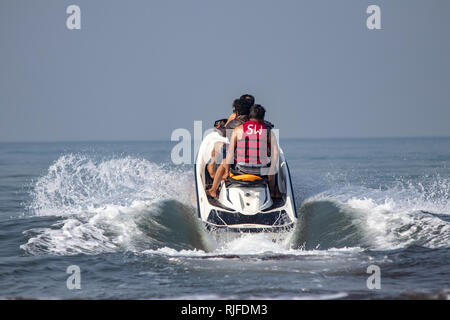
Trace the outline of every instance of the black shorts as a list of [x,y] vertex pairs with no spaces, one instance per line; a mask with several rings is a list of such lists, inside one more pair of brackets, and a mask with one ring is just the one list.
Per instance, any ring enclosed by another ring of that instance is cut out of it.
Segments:
[[228,144],[224,143],[222,147],[222,156],[224,161],[226,160],[227,152],[227,150]]

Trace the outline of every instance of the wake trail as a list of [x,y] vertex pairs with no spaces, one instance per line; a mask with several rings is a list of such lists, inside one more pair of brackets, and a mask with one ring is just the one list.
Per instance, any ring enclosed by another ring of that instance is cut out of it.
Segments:
[[363,250],[390,250],[416,245],[431,248],[449,247],[450,243],[450,219],[449,181],[439,177],[432,177],[420,183],[401,182],[395,186],[381,190],[354,186],[332,188],[309,197],[298,206],[299,221],[293,234],[284,241],[275,243],[261,235],[243,234],[218,244],[205,230],[197,218],[196,205],[192,171],[156,164],[144,159],[125,157],[104,159],[80,154],[66,154],[57,159],[48,169],[46,173],[35,181],[28,210],[32,216],[57,216],[60,220],[50,227],[32,229],[24,232],[28,240],[21,247],[27,254],[49,254],[64,255],[127,251],[141,253],[174,255],[175,254],[212,256],[255,255],[269,254],[294,255],[329,252],[359,252]]

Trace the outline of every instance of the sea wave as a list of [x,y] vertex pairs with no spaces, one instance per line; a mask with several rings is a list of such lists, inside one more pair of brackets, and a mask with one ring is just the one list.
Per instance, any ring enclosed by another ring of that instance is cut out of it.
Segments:
[[366,248],[377,250],[390,250],[414,245],[431,248],[448,247],[450,243],[450,216],[449,185],[448,181],[444,180],[438,183],[432,184],[431,188],[424,188],[422,184],[414,185],[409,183],[384,190],[350,186],[351,187],[331,189],[309,198],[303,203],[297,241],[301,243],[306,243],[308,248],[319,246],[323,248],[330,246],[351,246],[356,245]]
[[373,189],[355,186],[332,188],[308,198],[299,207],[299,220],[295,231],[283,241],[275,242],[263,235],[243,234],[224,242],[217,242],[203,227],[197,218],[192,171],[156,164],[144,159],[125,157],[102,159],[80,154],[68,154],[62,156],[51,165],[46,173],[35,181],[28,210],[34,216],[58,216],[60,221],[50,227],[24,231],[28,239],[21,247],[27,254],[45,254],[68,255],[81,253],[92,254],[107,252],[128,251],[147,254],[202,256],[209,258],[231,257],[237,255],[271,254],[275,255],[329,254],[367,250],[388,250],[415,245],[433,248],[448,247],[450,243],[450,182],[439,177],[420,183],[401,182],[391,188]]
[[138,251],[142,248],[156,248],[162,245],[171,245],[176,248],[198,248],[207,249],[201,227],[194,214],[195,199],[193,194],[192,173],[152,163],[144,159],[138,159],[129,157],[103,160],[76,154],[68,154],[61,157],[50,166],[46,175],[39,178],[35,183],[29,208],[31,214],[37,216],[57,216],[62,219],[53,226],[24,232],[30,236],[26,244],[20,247],[29,254],[51,253],[60,255],[83,253],[91,254],[123,250],[130,251]]

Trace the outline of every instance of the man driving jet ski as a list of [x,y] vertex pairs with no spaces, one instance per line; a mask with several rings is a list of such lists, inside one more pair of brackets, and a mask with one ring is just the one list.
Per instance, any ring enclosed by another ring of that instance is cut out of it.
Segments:
[[[245,94],[240,97],[240,98],[235,100],[233,104],[233,112],[229,117],[225,125],[226,128],[228,125],[228,129],[234,129],[234,128],[243,123],[239,123],[240,119],[241,120],[238,115],[244,115],[239,113],[236,107],[237,104],[241,105],[241,106],[247,110],[246,115],[248,115],[248,113],[255,102],[255,98],[251,95],[249,94]],[[233,120],[238,120],[236,121]]]
[[[250,109],[251,105],[246,101],[242,99],[245,95],[238,99],[234,100],[233,105],[233,112],[228,119],[229,120],[224,119],[216,121],[215,127],[218,132],[223,136],[230,138],[232,133],[234,129],[249,120],[248,116]],[[225,160],[226,154],[226,144],[218,142],[215,145],[211,155],[211,160],[207,167],[209,173],[212,178],[214,178],[216,170],[216,165],[221,154]]]
[[249,174],[268,177],[270,192],[272,197],[279,198],[280,194],[275,185],[276,164],[278,163],[279,150],[276,138],[270,127],[264,122],[265,110],[261,105],[255,105],[250,108],[249,120],[234,129],[230,141],[230,143],[226,157],[226,161],[220,165],[215,175],[212,187],[206,193],[213,197],[217,197],[217,191],[221,181],[227,178],[230,174],[230,169],[233,165],[236,172],[240,174]]

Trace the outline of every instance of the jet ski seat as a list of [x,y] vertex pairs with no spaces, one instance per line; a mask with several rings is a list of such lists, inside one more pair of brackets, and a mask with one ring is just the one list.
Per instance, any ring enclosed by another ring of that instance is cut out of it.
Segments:
[[248,186],[246,187],[265,186],[267,183],[267,178],[256,175],[250,174],[244,174],[237,172],[230,171],[229,176],[227,180],[230,186],[236,185],[237,186],[243,187]]
[[258,180],[262,180],[263,178],[259,176],[251,174],[235,174],[231,172],[230,173],[229,175],[232,179],[242,181],[253,182]]

